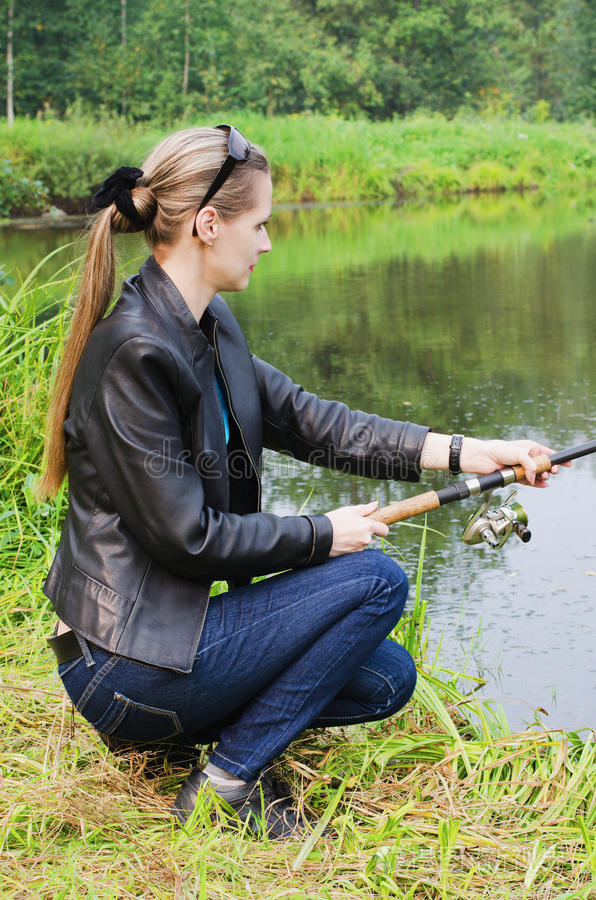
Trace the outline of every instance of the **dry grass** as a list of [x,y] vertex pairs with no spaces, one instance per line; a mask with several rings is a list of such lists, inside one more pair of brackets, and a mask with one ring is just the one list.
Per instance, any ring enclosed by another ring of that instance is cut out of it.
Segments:
[[381,897],[550,898],[591,896],[596,865],[595,744],[569,735],[532,732],[480,739],[454,705],[443,707],[458,726],[459,740],[447,734],[435,714],[418,700],[404,715],[374,726],[306,733],[286,754],[282,764],[302,802],[321,816],[340,793],[332,821],[336,837],[320,839],[305,859],[300,844],[267,844],[233,833],[209,819],[215,805],[207,796],[184,831],[174,825],[167,811],[186,769],[145,751],[118,757],[106,749],[65,698],[42,638],[49,630],[49,612],[39,612],[38,583],[32,588],[30,613],[14,613],[17,596],[21,611],[26,608],[18,582],[2,598],[4,664],[0,696],[3,736],[0,758],[2,809],[0,830],[2,897],[211,897]]

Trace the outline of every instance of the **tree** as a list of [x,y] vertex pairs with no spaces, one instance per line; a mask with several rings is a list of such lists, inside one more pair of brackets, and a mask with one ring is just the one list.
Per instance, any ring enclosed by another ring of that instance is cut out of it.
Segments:
[[189,90],[188,89],[190,58],[190,19],[189,0],[185,0],[184,21],[185,21],[184,38],[184,47],[185,51],[184,58],[184,64],[182,88],[182,93],[185,98]]
[[6,90],[7,100],[7,119],[9,127],[14,124],[14,107],[13,90],[14,70],[13,45],[14,0],[9,0],[8,7],[7,40],[6,58],[7,66],[7,86]]
[[119,0],[29,0],[0,0],[7,27],[0,29],[0,51],[6,58],[6,115],[63,114],[73,103],[94,114],[124,114],[136,120],[173,121],[203,112],[246,107],[273,115],[306,110],[381,118],[402,115],[422,106],[451,115],[463,105],[493,106],[495,112],[535,111],[537,102],[559,117],[596,114],[596,5],[593,0],[401,0],[241,0]]
[[[121,54],[122,58],[126,58],[127,36],[127,0],[121,0]],[[121,113],[126,115],[126,109],[127,105],[126,98],[126,90],[123,85],[121,104]]]
[[550,79],[553,86],[552,99],[554,110],[560,118],[576,116],[596,116],[596,5],[588,0],[560,0],[553,23],[553,39],[550,60]]

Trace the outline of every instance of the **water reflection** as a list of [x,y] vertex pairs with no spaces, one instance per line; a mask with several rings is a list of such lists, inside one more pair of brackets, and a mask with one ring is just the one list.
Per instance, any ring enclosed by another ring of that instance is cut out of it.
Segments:
[[[593,350],[595,333],[596,233],[589,201],[550,203],[536,197],[506,197],[441,206],[275,210],[270,232],[275,250],[260,262],[246,293],[228,296],[253,350],[310,390],[386,416],[429,424],[441,431],[459,430],[481,437],[537,436],[558,450],[596,435],[596,375]],[[510,541],[499,554],[457,543],[474,501],[433,512],[430,524],[446,536],[429,535],[423,588],[432,614],[432,645],[436,647],[444,632],[441,660],[454,666],[464,658],[489,680],[484,693],[504,699],[513,725],[532,720],[535,707],[549,709],[551,727],[596,726],[596,660],[595,643],[596,553],[592,512],[596,505],[596,460],[588,457],[552,481],[548,491],[520,490],[520,498],[528,510],[534,539],[528,546]],[[377,494],[382,504],[446,482],[445,475],[426,476],[421,487],[356,479],[305,466],[266,454],[264,507],[275,512],[322,512],[343,504],[362,502]],[[55,232],[36,247],[34,235],[0,232],[4,268],[27,267],[66,237]],[[402,525],[391,530],[411,580],[415,574],[420,532]],[[136,235],[124,243],[123,259],[144,254],[142,242]]]
[[[308,211],[275,215],[278,241],[247,292],[230,299],[253,349],[312,390],[388,416],[427,423],[441,431],[461,430],[479,436],[535,436],[557,448],[581,442],[596,434],[596,376],[593,360],[596,313],[592,299],[596,275],[596,236],[589,207],[553,206],[518,197],[442,208]],[[447,536],[430,535],[425,573],[425,590],[432,613],[434,647],[443,636],[442,660],[466,660],[489,680],[485,693],[503,700],[514,725],[531,720],[538,705],[550,711],[549,726],[596,725],[596,665],[593,603],[596,590],[596,557],[592,513],[596,500],[596,461],[581,460],[543,492],[520,489],[535,534],[531,545],[509,543],[500,554],[457,543],[474,502],[434,512],[431,524]],[[320,511],[369,499],[377,490],[381,504],[416,492],[415,486],[368,482],[293,465],[286,471],[271,463],[265,502],[278,512],[298,511],[314,487],[307,510]],[[404,555],[407,573],[415,575],[419,536],[417,532],[399,525],[391,537]],[[423,481],[442,487],[446,477],[436,475]]]

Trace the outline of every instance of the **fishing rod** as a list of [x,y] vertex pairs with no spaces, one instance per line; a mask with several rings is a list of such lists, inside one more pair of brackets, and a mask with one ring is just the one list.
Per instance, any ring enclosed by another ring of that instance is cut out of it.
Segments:
[[[495,550],[501,547],[513,532],[526,544],[532,536],[528,528],[528,517],[522,506],[514,499],[518,491],[511,493],[506,501],[495,509],[489,509],[491,491],[521,481],[525,478],[524,469],[520,464],[498,470],[488,475],[472,477],[457,482],[437,491],[429,491],[375,510],[369,517],[390,525],[435,509],[448,503],[465,499],[488,492],[488,496],[468,521],[461,539],[468,544],[486,543]],[[550,471],[552,467],[596,452],[596,439],[550,455],[541,455],[534,458],[537,475]]]

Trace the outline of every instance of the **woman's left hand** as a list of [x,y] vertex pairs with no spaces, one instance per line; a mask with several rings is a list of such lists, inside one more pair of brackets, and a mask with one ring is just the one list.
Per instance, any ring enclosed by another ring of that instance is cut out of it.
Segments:
[[[464,438],[461,452],[460,465],[463,472],[482,474],[488,474],[498,469],[515,465],[522,465],[524,469],[526,482],[537,487],[546,487],[550,474],[556,474],[560,466],[555,466],[549,471],[536,476],[536,464],[532,458],[541,455],[549,455],[556,451],[531,440],[516,440],[512,441],[496,440],[483,441],[472,438]],[[570,466],[571,462],[563,465]]]

